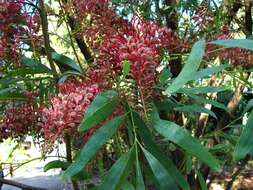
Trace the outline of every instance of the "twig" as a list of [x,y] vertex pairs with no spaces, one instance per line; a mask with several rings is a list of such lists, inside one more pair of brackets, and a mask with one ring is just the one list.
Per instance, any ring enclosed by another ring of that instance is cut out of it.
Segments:
[[11,180],[0,178],[0,184],[4,184],[14,186],[19,188],[23,190],[48,190],[45,188],[36,187],[28,185],[21,183]]

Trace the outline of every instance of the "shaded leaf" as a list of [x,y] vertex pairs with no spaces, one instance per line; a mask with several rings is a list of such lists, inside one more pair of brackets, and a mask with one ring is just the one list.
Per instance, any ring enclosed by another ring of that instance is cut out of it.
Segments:
[[180,187],[185,190],[190,190],[190,186],[189,185],[182,174],[180,172],[174,164],[159,148],[155,142],[153,142],[151,136],[147,127],[137,112],[134,111],[133,113],[133,117],[134,123],[136,126],[138,130],[138,134],[141,138],[144,143],[146,149],[159,160],[160,163],[166,168],[169,173]]
[[129,172],[131,166],[133,162],[135,146],[133,147],[132,147],[130,151],[122,155],[112,167],[109,171],[105,177],[104,181],[102,183],[99,187],[98,190],[118,190],[123,184]]
[[149,164],[152,170],[154,175],[158,182],[161,190],[166,190],[170,189],[177,190],[178,188],[174,180],[161,163],[149,152],[146,149],[142,148],[142,149]]
[[208,109],[204,107],[196,105],[185,105],[183,106],[182,106],[174,108],[175,110],[184,112],[195,113],[204,113],[208,114],[217,119],[217,115],[216,117],[215,113]]
[[208,190],[207,185],[202,174],[201,174],[199,170],[196,170],[197,177],[201,188],[201,190]]

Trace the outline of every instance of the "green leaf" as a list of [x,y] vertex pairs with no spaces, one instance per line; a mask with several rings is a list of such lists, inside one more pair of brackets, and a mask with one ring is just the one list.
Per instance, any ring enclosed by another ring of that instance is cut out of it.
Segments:
[[122,190],[135,190],[134,186],[132,184],[127,181],[125,181],[122,186]]
[[133,118],[135,126],[136,124],[138,134],[141,138],[144,143],[146,149],[159,160],[160,163],[166,168],[168,172],[173,178],[180,187],[185,190],[190,190],[190,186],[189,185],[182,174],[180,172],[174,164],[169,158],[169,157],[164,154],[159,148],[156,143],[152,141],[152,138],[149,132],[149,130],[137,112],[134,111],[133,114]]
[[197,87],[187,88],[183,88],[179,90],[178,89],[178,93],[193,94],[200,94],[213,93],[225,91],[228,89],[224,87],[216,87],[210,86],[206,86],[204,87]]
[[228,111],[228,109],[225,105],[214,100],[208,99],[198,96],[191,94],[189,94],[189,96],[197,101],[197,102],[206,104],[210,104],[215,107],[220,108],[226,111]]
[[123,76],[125,77],[129,74],[130,70],[130,66],[129,61],[125,60],[123,62]]
[[227,40],[219,40],[208,42],[211,44],[221,45],[229,48],[235,47],[251,50],[253,51],[253,40],[247,39],[229,39]]
[[182,87],[189,81],[192,80],[192,76],[195,75],[196,71],[198,70],[199,66],[200,65],[205,52],[205,42],[203,41],[199,41],[195,43],[192,49],[187,61],[182,70],[176,78],[172,83],[166,90],[165,92],[166,94],[170,94],[174,93]]
[[137,157],[136,162],[136,190],[145,190],[145,185],[144,183],[142,174],[139,161]]
[[253,99],[251,99],[247,104],[243,111],[242,115],[243,115],[250,110],[253,106]]
[[89,161],[96,153],[113,135],[122,122],[124,120],[125,116],[118,116],[108,122],[97,130],[91,137],[81,150],[75,159],[75,160],[70,166],[63,174],[63,177],[69,177],[73,176],[79,172],[86,166]]
[[118,94],[114,91],[106,91],[96,96],[95,98],[88,108],[84,115],[84,118],[81,123],[80,126],[79,130],[82,131],[84,131],[88,129],[93,127],[108,116],[112,113],[114,109],[117,105],[118,101]]
[[47,65],[42,64],[36,60],[34,59],[23,56],[22,56],[20,60],[21,64],[25,66],[26,67],[31,68],[37,70],[35,69],[42,71],[44,71],[46,73],[53,73],[51,69],[46,66]]
[[200,173],[197,169],[196,171],[199,183],[201,187],[201,190],[208,190],[207,185],[205,181],[203,175],[202,177],[201,171]]
[[231,66],[229,64],[225,64],[223,65],[212,67],[206,68],[199,71],[194,74],[194,76],[192,76],[192,80],[198,80],[213,74],[216,73],[220,72],[224,70],[229,67]]
[[136,146],[132,147],[130,151],[122,155],[112,167],[109,171],[105,177],[104,181],[102,183],[99,187],[98,190],[118,190],[123,184],[130,170],[130,168],[133,162],[134,157],[134,153]]
[[186,105],[182,106],[174,108],[174,109],[178,111],[185,112],[194,113],[192,112],[199,113],[204,113],[208,114],[217,119],[217,115],[216,117],[215,113],[208,109],[204,107],[196,105]]
[[159,81],[162,83],[160,84],[165,84],[169,78],[170,76],[171,78],[171,73],[169,69],[167,67],[165,68],[161,71],[161,72],[159,76]]
[[68,57],[64,55],[54,52],[52,53],[52,57],[54,61],[62,64],[66,66],[71,68],[72,69],[76,71],[81,72],[81,68],[80,67],[75,61]]
[[7,91],[0,94],[0,101],[15,100],[27,101],[28,100],[32,98],[29,98],[23,94],[14,92]]
[[161,120],[157,114],[157,110],[152,110],[154,111],[153,116],[154,114],[153,121],[153,126],[156,131],[161,135],[164,136],[167,140],[171,141],[179,146],[192,155],[195,156],[201,160],[214,170],[216,171],[220,169],[220,165],[218,160],[213,156],[195,139],[190,135],[188,131],[187,131],[183,128],[172,122],[164,120]]
[[152,170],[155,177],[159,183],[160,187],[161,190],[167,190],[169,189],[178,190],[178,188],[174,180],[161,163],[149,152],[146,149],[142,148],[142,149],[149,164]]
[[44,172],[47,172],[48,170],[60,168],[61,169],[67,169],[67,168],[70,164],[67,162],[62,161],[58,160],[53,160],[55,161],[52,161],[48,163],[44,166]]
[[247,124],[246,124],[238,141],[235,148],[234,155],[235,160],[239,160],[244,158],[253,148],[253,140],[252,136],[253,132],[253,110],[252,110],[248,118]]
[[169,99],[162,101],[155,101],[155,103],[156,107],[160,110],[170,112],[168,111],[173,111],[173,108],[177,106],[177,104]]

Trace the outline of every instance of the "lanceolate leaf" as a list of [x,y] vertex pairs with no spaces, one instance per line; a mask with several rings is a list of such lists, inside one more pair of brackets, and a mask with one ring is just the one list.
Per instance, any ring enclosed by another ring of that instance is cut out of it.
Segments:
[[184,105],[186,106],[182,106],[174,108],[175,110],[184,112],[195,113],[206,113],[217,119],[216,115],[210,110],[204,107],[196,105]]
[[201,190],[208,190],[207,185],[205,181],[203,176],[200,171],[196,170],[197,175],[199,183],[201,187]]
[[206,68],[199,71],[194,74],[194,76],[192,76],[192,80],[198,80],[213,74],[216,73],[220,72],[229,67],[231,66],[229,64],[225,64],[223,65],[212,67]]
[[80,125],[80,131],[84,131],[94,126],[111,114],[116,106],[117,106],[118,100],[118,96],[116,92],[114,91],[106,91],[96,96],[92,103],[91,104],[88,108],[84,115],[84,118]]
[[68,169],[63,173],[63,177],[69,177],[73,176],[82,170],[93,156],[96,154],[97,150],[99,150],[113,135],[124,119],[125,116],[118,116],[108,122],[97,130],[84,146],[79,153],[76,158],[74,163],[72,163]]
[[167,190],[169,189],[178,190],[178,188],[176,184],[171,176],[164,167],[157,159],[156,157],[155,157],[149,152],[145,149],[143,147],[142,149],[149,164],[152,170],[154,175],[158,182],[161,190]]
[[184,129],[176,124],[172,122],[165,120],[163,120],[159,119],[156,111],[154,111],[153,124],[154,129],[161,135],[165,137],[168,140],[173,142],[182,148],[189,153],[198,158],[208,165],[210,167],[216,171],[220,169],[220,164],[218,160],[213,156],[195,139]]
[[67,169],[67,168],[70,164],[67,162],[66,162],[59,160],[55,160],[53,161],[52,161],[48,163],[44,166],[44,172],[47,172],[48,170],[55,169],[60,169],[58,168],[63,169]]
[[187,88],[183,88],[179,90],[178,89],[178,93],[194,94],[203,94],[210,93],[221,92],[227,90],[227,88],[223,87],[218,87],[206,86],[204,87],[197,87]]
[[81,68],[80,67],[75,61],[68,57],[64,55],[54,52],[53,51],[52,56],[53,60],[66,66],[72,69],[73,70],[80,72],[81,72]]
[[205,52],[205,42],[203,41],[199,41],[195,43],[190,54],[186,63],[182,70],[178,76],[166,90],[166,94],[170,94],[174,93],[179,89],[185,85],[188,81],[192,80],[192,76],[196,73],[200,65]]
[[136,159],[136,190],[145,190],[145,185],[143,179],[142,173],[139,161],[140,160]]
[[190,190],[190,186],[189,185],[182,174],[180,172],[174,164],[159,148],[156,144],[157,143],[153,142],[148,129],[147,127],[137,112],[133,112],[133,116],[134,124],[136,125],[138,134],[141,138],[144,143],[146,149],[159,160],[160,163],[165,167],[168,172],[173,178],[180,187],[185,190]]
[[197,101],[197,102],[206,104],[210,104],[215,107],[220,108],[226,111],[228,111],[228,109],[225,105],[214,100],[203,98],[203,97],[191,94],[189,94],[189,96]]
[[43,71],[46,73],[46,72],[49,73],[53,73],[53,71],[45,65],[43,64],[42,64],[36,60],[34,59],[23,56],[20,60],[21,64],[28,68],[33,68],[31,69]]
[[17,100],[26,101],[30,99],[31,98],[29,98],[23,94],[15,92],[11,92],[7,91],[0,94],[0,101],[13,100]]
[[118,190],[123,184],[130,170],[130,168],[133,163],[134,155],[136,146],[132,147],[130,151],[122,155],[112,167],[109,171],[104,180],[98,189],[99,190]]
[[127,181],[125,181],[122,186],[122,190],[135,190],[134,186],[132,184]]
[[245,49],[252,50],[253,52],[253,40],[247,39],[229,39],[225,40],[218,40],[210,42],[208,43],[212,44],[221,45],[229,48],[236,47],[242,48]]
[[251,111],[251,112],[248,119],[247,123],[244,128],[238,142],[237,142],[234,153],[234,158],[237,160],[243,159],[246,155],[250,153],[250,152],[253,148],[253,140],[252,136],[253,132],[253,111]]

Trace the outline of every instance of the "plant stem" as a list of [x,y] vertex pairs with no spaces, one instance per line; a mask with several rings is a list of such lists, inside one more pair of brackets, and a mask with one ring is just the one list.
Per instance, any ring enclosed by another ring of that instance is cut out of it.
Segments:
[[[72,163],[72,155],[71,140],[71,136],[67,134],[66,133],[64,140],[65,140],[66,150],[66,158],[69,163]],[[73,187],[74,190],[79,190],[79,187],[77,182],[73,180],[71,180]]]
[[50,41],[48,31],[48,23],[47,14],[45,8],[44,2],[43,0],[39,0],[39,7],[40,7],[39,11],[41,19],[42,30],[44,41],[45,50],[47,58],[49,62],[51,68],[54,74],[54,77],[57,82],[58,77],[56,68],[53,61],[52,54],[52,49],[50,45]]

